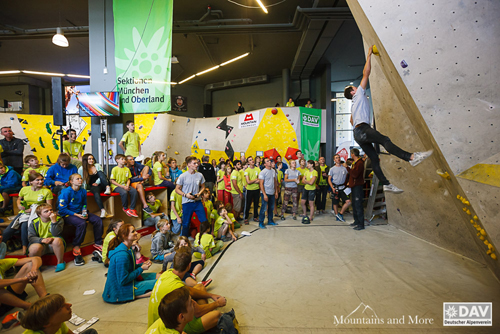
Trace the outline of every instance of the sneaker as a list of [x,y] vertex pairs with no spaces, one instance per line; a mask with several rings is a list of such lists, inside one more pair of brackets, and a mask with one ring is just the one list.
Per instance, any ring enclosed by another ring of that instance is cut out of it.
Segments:
[[291,218],[293,218],[293,220],[297,220],[297,217],[295,215]]
[[430,151],[422,152],[415,152],[414,155],[414,159],[409,161],[410,165],[414,167],[421,163],[423,161],[427,158],[431,156],[433,152],[433,150],[428,150]]
[[64,262],[62,263],[57,264],[55,271],[55,272],[59,272],[65,270],[65,264]]
[[95,262],[101,263],[103,262],[102,259],[102,252],[101,252],[97,250],[96,250],[92,253],[92,257],[91,260]]
[[245,225],[249,225],[249,220],[247,219],[245,219],[244,222]]
[[338,213],[339,214],[336,214],[337,221],[345,222],[345,219],[344,219],[342,214]]
[[98,244],[93,244],[93,247],[97,250],[102,253],[102,245]]
[[138,215],[137,212],[133,209],[127,209],[125,210],[124,208],[124,212],[130,217],[136,217],[137,219]]
[[153,210],[148,206],[146,207],[144,207],[143,210],[145,212],[148,214],[152,214],[153,212]]
[[354,227],[353,230],[363,230],[366,228],[361,226],[357,225],[359,226]]
[[106,210],[105,209],[101,209],[100,219],[101,218],[106,218]]
[[302,219],[302,224],[310,224],[310,221],[309,216],[308,218],[307,216]]
[[104,194],[106,195],[110,195],[111,194],[111,190],[110,186],[106,186],[106,188]]
[[203,287],[206,287],[212,283],[212,279],[209,279],[205,281],[200,282],[205,286]]
[[285,219],[284,215],[281,215],[281,220],[285,220]]
[[276,226],[279,224],[275,222],[268,222],[269,223],[266,225],[270,226]]
[[253,218],[254,223],[255,222],[259,222],[259,219],[257,218]]
[[260,224],[259,222],[259,228],[262,229],[267,229],[267,228],[264,224]]
[[350,223],[349,226],[354,227],[358,225],[355,223]]
[[392,192],[396,194],[399,194],[403,192],[403,190],[398,188],[392,184],[388,184],[390,185],[384,185],[383,187],[383,191],[386,192]]
[[8,315],[3,319],[2,324],[2,329],[10,329],[16,326],[20,325],[20,321],[23,317],[24,316],[24,312],[22,311],[18,311]]
[[76,255],[74,259],[74,262],[76,266],[82,266],[86,263],[85,262],[82,256],[80,255]]

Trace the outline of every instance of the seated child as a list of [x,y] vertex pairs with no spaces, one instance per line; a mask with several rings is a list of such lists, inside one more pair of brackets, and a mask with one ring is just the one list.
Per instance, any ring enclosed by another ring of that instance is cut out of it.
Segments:
[[40,256],[49,253],[54,253],[57,259],[57,264],[55,272],[59,272],[65,270],[65,263],[63,258],[66,244],[62,236],[64,220],[53,212],[52,206],[46,203],[44,203],[37,206],[36,211],[38,218],[34,219],[28,228],[29,248],[29,257]]
[[152,236],[151,251],[152,256],[151,259],[155,261],[159,261],[163,262],[165,254],[173,252],[174,248],[174,244],[172,240],[173,236],[171,229],[171,223],[166,219],[160,219],[157,224],[157,230],[154,231]]
[[162,205],[161,201],[156,199],[156,198],[152,192],[150,192],[146,194],[146,199],[148,207],[151,209],[151,213],[143,212],[143,217],[144,225],[147,226],[155,226],[157,230],[158,228],[157,223],[162,219],[166,219],[167,217],[164,213],[160,212],[158,212]]
[[[71,304],[67,303],[62,295],[58,294],[52,294],[38,300],[25,312],[20,324],[26,329],[23,334],[55,333],[60,334],[74,334],[67,326],[65,322],[71,319],[72,313]],[[98,334],[95,329],[90,328],[81,332],[80,334]]]
[[[214,241],[214,236],[210,233],[211,229],[211,224],[206,221],[201,223],[200,232],[196,236],[194,243],[195,247],[202,247],[205,252],[206,258],[210,258],[219,251],[223,248],[224,244],[222,240],[218,240],[216,244]],[[195,251],[194,256],[197,258],[201,258],[201,254]]]
[[18,193],[21,188],[21,176],[10,166],[6,166],[0,161],[0,193],[3,198],[0,209],[0,213],[4,213],[7,209],[10,204],[10,194]]
[[234,227],[232,221],[228,215],[228,211],[224,207],[218,208],[218,213],[219,217],[216,221],[214,227],[214,234],[215,238],[224,241],[229,241],[233,240],[233,241],[237,240],[237,236],[233,232]]
[[[192,248],[188,238],[184,236],[180,236],[175,245],[173,252],[164,255],[162,272],[167,271],[168,263],[172,262],[171,269],[173,266],[173,262],[176,252],[181,248],[186,247],[188,252],[192,254],[195,252],[201,253],[201,260],[192,262],[190,268],[182,279],[188,286],[192,287],[199,283],[196,280],[196,275],[203,269],[205,262],[206,257],[205,252],[201,247],[194,247]],[[210,278],[209,280],[201,282],[205,287],[209,285],[212,281]]]
[[34,171],[40,174],[44,177],[46,176],[48,170],[48,166],[40,166],[39,161],[37,157],[33,155],[27,155],[24,159],[25,164],[29,167],[24,171],[22,178],[22,186],[24,187],[28,185],[29,185],[29,174]]
[[171,229],[174,234],[179,234],[181,230],[182,224],[182,196],[176,193],[178,192],[174,191],[173,191],[170,196],[171,205],[170,207],[171,209],[170,216],[172,224],[172,228]]
[[235,218],[232,209],[233,211],[233,206],[231,203],[227,203],[225,206],[225,208],[228,213],[228,215],[231,220],[233,224],[234,228],[233,230],[236,229],[240,228],[241,226],[237,221]]
[[[113,219],[108,226],[107,233],[103,243],[102,250],[102,261],[105,267],[109,267],[108,249],[110,241],[115,238],[120,228],[124,223],[124,221],[120,219]],[[142,264],[150,259],[140,253],[141,247],[138,243],[138,241],[135,241],[132,247],[134,251],[136,262],[137,265]],[[95,251],[94,251],[93,255],[99,257],[100,253]]]
[[210,220],[212,228],[213,231],[215,222],[219,217],[218,213],[217,212],[219,208],[224,207],[224,205],[223,201],[215,201],[213,209],[211,212],[210,216]]
[[[117,162],[117,166],[113,168],[111,174],[110,178],[112,191],[119,193],[121,198],[123,210],[129,217],[139,217],[135,209],[136,206],[137,196],[138,195],[137,190],[130,186],[132,175],[129,168],[125,166],[126,162],[126,157],[120,153],[115,156],[115,161]],[[128,195],[130,195],[130,208],[128,205]]]
[[213,204],[211,200],[210,201],[211,194],[209,189],[207,188],[205,188],[201,196],[202,203],[205,209],[206,217],[208,217],[209,224],[210,223],[212,223],[211,218],[211,213],[213,209]]

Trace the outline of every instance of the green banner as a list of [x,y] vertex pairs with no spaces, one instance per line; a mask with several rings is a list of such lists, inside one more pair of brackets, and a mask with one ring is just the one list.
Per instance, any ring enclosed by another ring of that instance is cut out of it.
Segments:
[[318,160],[319,158],[320,143],[321,137],[321,116],[322,112],[321,109],[315,109],[300,107],[301,131],[301,150],[306,160]]
[[120,112],[125,113],[157,113],[169,111],[171,107],[170,94],[172,38],[173,0],[113,0],[115,48],[115,61],[117,80],[117,87],[120,97]]

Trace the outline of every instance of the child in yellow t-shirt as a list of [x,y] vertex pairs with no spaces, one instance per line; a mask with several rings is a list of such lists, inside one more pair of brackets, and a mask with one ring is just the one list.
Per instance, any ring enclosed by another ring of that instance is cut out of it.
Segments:
[[[222,249],[225,243],[221,240],[214,241],[214,236],[210,233],[211,229],[211,224],[206,221],[201,223],[200,228],[200,232],[195,236],[194,246],[203,248],[207,259],[210,258]],[[193,255],[198,258],[201,258],[201,253],[195,252]]]
[[24,171],[21,181],[22,181],[22,186],[25,187],[30,184],[29,183],[29,174],[34,171],[40,174],[45,178],[45,176],[48,170],[48,167],[44,166],[40,166],[39,161],[37,157],[33,155],[27,155],[24,159],[25,164],[29,167]]

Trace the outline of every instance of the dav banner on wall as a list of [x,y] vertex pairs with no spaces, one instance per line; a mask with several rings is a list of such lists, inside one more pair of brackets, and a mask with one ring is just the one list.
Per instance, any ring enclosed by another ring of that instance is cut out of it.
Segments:
[[113,0],[115,48],[115,61],[117,80],[117,87],[120,97],[120,109],[122,113],[159,113],[171,110],[170,89],[173,4],[173,0],[140,1],[132,0]]
[[259,115],[259,111],[255,111],[253,112],[246,113],[244,114],[240,114],[239,119],[239,128],[241,129],[243,128],[258,127],[258,126],[260,122]]
[[301,136],[301,150],[306,160],[319,160],[319,154],[321,135],[321,109],[314,109],[310,108],[300,107]]

